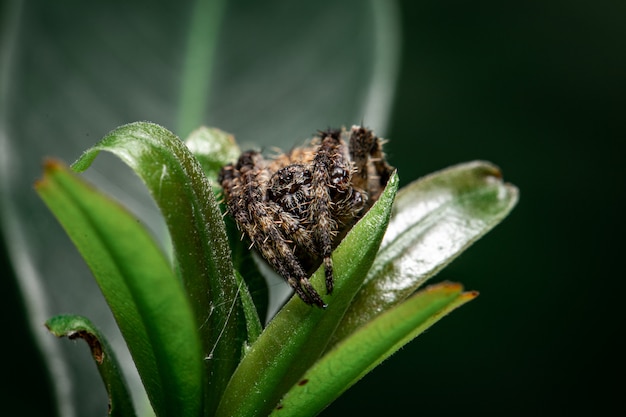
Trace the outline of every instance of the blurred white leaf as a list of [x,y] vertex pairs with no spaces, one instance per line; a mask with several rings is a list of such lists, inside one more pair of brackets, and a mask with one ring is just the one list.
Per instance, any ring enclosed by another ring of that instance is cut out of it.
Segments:
[[[65,312],[87,316],[106,334],[127,369],[129,382],[135,391],[141,387],[114,321],[90,273],[58,224],[32,190],[32,182],[40,176],[42,159],[49,155],[71,163],[86,149],[118,125],[144,119],[178,129],[181,87],[194,2],[153,2],[127,1],[97,2],[14,2],[8,3],[2,21],[0,76],[0,213],[7,246],[30,317],[33,331],[48,361],[60,406],[59,414],[73,417],[80,403],[81,415],[101,415],[106,409],[106,393],[85,349],[60,342],[45,332],[43,324],[49,316]],[[384,136],[399,60],[399,23],[394,2],[380,0],[335,2],[328,0],[295,3],[288,0],[262,2],[240,1],[226,3],[221,21],[204,122],[235,134],[243,146],[288,148],[308,138],[318,129],[362,122]],[[159,214],[140,182],[119,161],[102,155],[85,176],[121,200],[159,236],[164,229]]]

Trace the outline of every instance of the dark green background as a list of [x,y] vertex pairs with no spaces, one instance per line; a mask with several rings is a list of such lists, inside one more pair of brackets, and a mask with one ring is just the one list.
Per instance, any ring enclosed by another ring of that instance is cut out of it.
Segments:
[[[388,157],[399,170],[403,183],[464,160],[487,159],[501,166],[505,179],[520,187],[521,201],[510,217],[437,277],[457,281],[481,292],[481,296],[435,326],[366,377],[329,408],[322,415],[397,415],[400,409],[407,415],[561,415],[590,413],[601,415],[624,408],[619,385],[624,369],[623,271],[619,263],[623,241],[624,155],[626,103],[626,2],[617,1],[532,1],[528,2],[402,1],[403,60],[387,148]],[[5,385],[0,391],[0,402],[9,415],[48,415],[53,408],[32,342],[20,323],[21,307],[7,261],[3,259],[0,312],[4,325],[3,349]]]
[[440,274],[439,278],[459,281],[482,295],[438,324],[374,372],[337,402],[327,415],[340,415],[356,408],[367,416],[404,408],[406,415],[573,415],[606,415],[623,408],[619,383],[624,370],[624,274],[619,262],[623,248],[624,142],[626,135],[626,2],[539,1],[518,2],[403,1],[404,59],[388,149],[404,180],[463,160],[486,159],[500,165],[506,179],[521,188],[520,202],[509,218]]

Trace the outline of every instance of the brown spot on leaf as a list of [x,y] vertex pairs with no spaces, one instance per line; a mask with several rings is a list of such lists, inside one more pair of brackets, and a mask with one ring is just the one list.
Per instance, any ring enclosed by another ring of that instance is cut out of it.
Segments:
[[84,340],[89,345],[92,355],[98,364],[102,364],[104,357],[103,349],[100,342],[97,337],[93,334],[85,330],[81,330],[68,335],[68,338],[74,340],[72,339],[80,338]]

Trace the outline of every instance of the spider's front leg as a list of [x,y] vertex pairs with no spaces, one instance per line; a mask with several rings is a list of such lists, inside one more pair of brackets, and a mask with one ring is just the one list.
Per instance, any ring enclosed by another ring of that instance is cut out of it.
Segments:
[[242,154],[235,166],[230,165],[224,168],[220,175],[220,181],[225,192],[229,210],[235,219],[238,226],[275,270],[286,280],[302,300],[309,304],[325,307],[324,302],[312,286],[307,276],[289,245],[289,241],[282,232],[279,225],[281,208],[271,201],[265,201],[266,186],[268,173],[264,170],[265,162],[262,156],[257,152],[250,151]]
[[280,226],[280,222],[284,221],[284,216],[281,216],[282,210],[276,203],[254,200],[249,200],[248,208],[257,220],[255,224],[247,227],[246,232],[261,254],[272,266],[289,284],[303,301],[325,309],[326,305],[311,284],[305,271],[295,255],[290,241],[284,234]]
[[349,185],[351,173],[350,167],[343,157],[341,150],[342,142],[340,137],[341,131],[330,130],[325,132],[321,132],[323,136],[313,162],[312,177],[312,198],[311,207],[308,215],[310,224],[316,225],[313,232],[315,241],[324,264],[326,289],[329,294],[333,291],[334,283],[333,265],[331,256],[333,247],[333,243],[338,231],[338,224],[333,213],[334,206],[333,196],[346,192],[346,184]]
[[287,238],[280,227],[280,223],[284,222],[288,217],[277,204],[269,203],[267,207],[272,214],[273,222],[262,230],[267,235],[265,244],[257,246],[264,257],[291,286],[302,300],[308,304],[314,305],[325,309],[326,305],[319,294],[312,285],[307,274],[300,261],[295,255],[293,245],[295,244]]

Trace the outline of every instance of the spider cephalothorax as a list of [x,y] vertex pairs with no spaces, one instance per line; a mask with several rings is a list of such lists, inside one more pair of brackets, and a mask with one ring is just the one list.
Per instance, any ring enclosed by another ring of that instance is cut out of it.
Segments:
[[258,151],[243,152],[237,162],[226,166],[220,171],[219,180],[225,195],[229,212],[245,235],[279,274],[286,279],[303,301],[322,307],[326,306],[309,281],[309,276],[323,261],[325,272],[327,294],[333,291],[333,269],[331,253],[348,231],[379,197],[393,170],[384,159],[381,141],[372,131],[360,126],[354,126],[349,130],[324,130],[306,145],[271,159],[265,159]]

